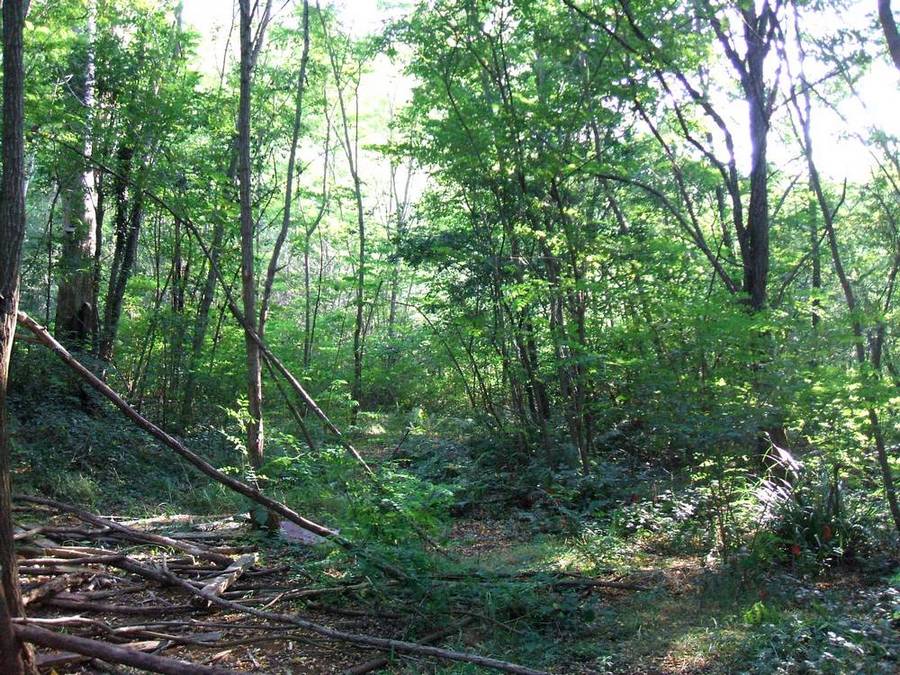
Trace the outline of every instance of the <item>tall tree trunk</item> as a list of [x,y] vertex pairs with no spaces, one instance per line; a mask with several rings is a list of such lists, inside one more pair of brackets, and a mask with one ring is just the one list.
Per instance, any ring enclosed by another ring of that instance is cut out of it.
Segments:
[[[809,217],[809,227],[811,252],[812,274],[811,286],[814,294],[818,294],[822,289],[821,259],[818,226],[817,225],[817,207],[814,187],[810,180]],[[815,297],[812,303],[812,323],[813,327],[818,327],[821,319],[821,302],[819,298]]]
[[13,534],[11,494],[11,449],[6,402],[9,363],[14,339],[19,296],[19,278],[21,251],[25,226],[25,188],[23,107],[24,103],[23,31],[27,2],[23,0],[5,0],[2,5],[3,52],[2,173],[0,177],[0,672],[9,675],[37,672],[31,652],[13,633],[11,618],[25,616],[21,599]]
[[[863,327],[859,312],[859,305],[853,288],[844,266],[834,226],[834,218],[837,209],[830,206],[824,192],[814,158],[811,131],[811,105],[809,87],[803,69],[805,55],[800,40],[798,15],[795,11],[795,27],[800,57],[802,97],[803,105],[794,97],[793,102],[802,130],[801,146],[807,162],[810,184],[814,192],[821,213],[835,272],[842,290],[851,322],[856,360],[864,378],[880,378],[882,353],[881,344],[883,337],[879,336],[871,352],[870,373],[866,373],[867,361]],[[900,534],[900,504],[887,451],[886,442],[879,418],[876,401],[869,394],[864,394],[869,424],[868,434],[875,447],[876,457],[880,469],[884,493],[896,530]],[[876,336],[880,331],[880,325],[876,329]]]
[[245,330],[249,420],[247,424],[247,451],[250,462],[256,469],[262,465],[264,445],[262,411],[262,367],[260,351],[250,332],[257,330],[256,285],[254,250],[254,223],[252,214],[250,125],[251,107],[251,85],[253,50],[251,30],[252,17],[250,0],[240,0],[240,90],[237,128],[238,138],[238,169],[240,212],[241,252],[241,272],[243,311],[248,330]]
[[[124,146],[119,149],[119,175],[116,179],[114,188],[116,205],[114,251],[104,308],[99,354],[100,359],[108,362],[112,359],[125,292],[136,258],[141,225],[143,220],[143,195],[141,189],[129,189],[128,184],[130,180],[133,150],[130,146]],[[129,199],[131,191],[134,195]]]
[[[332,39],[328,35],[327,25],[323,14],[319,11],[338,99],[343,137],[342,142],[353,184],[353,189],[356,206],[358,242],[355,299],[355,319],[353,337],[353,377],[351,385],[351,396],[357,404],[352,410],[352,419],[355,424],[359,409],[362,404],[363,342],[364,320],[364,292],[366,261],[366,233],[361,181],[358,171],[358,143],[359,103],[357,90],[354,138],[351,140],[349,116],[345,100],[343,79]],[[359,86],[358,75],[355,86]]]
[[62,257],[60,262],[55,329],[57,337],[71,346],[81,348],[89,347],[91,338],[96,328],[94,321],[95,310],[92,303],[94,299],[93,264],[96,246],[96,225],[94,171],[91,166],[95,75],[94,48],[96,29],[96,2],[89,0],[86,33],[87,48],[83,71],[76,79],[83,78],[83,87],[80,93],[86,116],[83,141],[83,155],[88,161],[80,159],[73,165],[77,168],[65,179],[62,195],[63,231]]
[[891,0],[878,0],[878,11],[880,20],[888,45],[889,52],[894,63],[897,69],[900,70],[900,34],[893,16],[891,5]]
[[258,335],[263,338],[268,313],[273,285],[278,268],[281,251],[290,228],[292,208],[294,196],[294,178],[297,149],[302,124],[303,102],[310,45],[309,28],[309,0],[304,0],[302,25],[303,35],[303,45],[298,75],[292,136],[287,168],[282,225],[277,237],[270,259],[264,284],[258,322]]
[[744,261],[744,291],[749,294],[751,309],[760,310],[765,306],[769,264],[769,227],[767,141],[770,115],[764,79],[764,65],[769,46],[763,21],[749,10],[744,10],[744,35],[747,45],[745,64],[741,79],[749,110],[749,123],[751,150],[750,192],[745,236],[747,240],[747,256]]

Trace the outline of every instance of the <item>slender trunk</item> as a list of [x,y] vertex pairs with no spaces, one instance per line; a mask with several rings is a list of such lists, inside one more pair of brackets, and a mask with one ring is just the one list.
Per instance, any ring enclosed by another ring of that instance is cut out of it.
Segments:
[[[190,423],[192,419],[197,370],[199,366],[209,322],[209,315],[215,294],[216,278],[214,269],[212,265],[208,265],[204,286],[194,323],[194,327],[191,343],[191,349],[188,362],[179,425],[182,430]],[[224,234],[224,222],[220,219],[215,222],[211,247],[211,254],[217,262]]]
[[103,229],[105,213],[105,194],[103,184],[103,176],[102,172],[96,172],[96,205],[95,214],[96,222],[95,226],[96,238],[92,274],[92,287],[91,302],[92,310],[91,323],[94,328],[92,333],[91,350],[93,354],[98,355],[100,347],[100,331],[99,302],[103,262],[102,258],[103,246]]
[[362,405],[363,340],[364,320],[364,291],[366,260],[366,233],[361,181],[358,171],[358,141],[359,105],[358,90],[356,98],[355,137],[351,141],[349,116],[345,100],[342,79],[333,43],[328,36],[327,27],[323,13],[319,13],[323,29],[336,89],[341,117],[344,150],[352,180],[356,207],[358,240],[355,300],[355,320],[353,336],[353,377],[351,387],[351,395],[356,403],[352,411],[352,422],[355,423],[359,409]]
[[764,79],[764,61],[769,48],[757,27],[758,21],[752,24],[745,20],[745,39],[747,43],[746,71],[741,79],[749,110],[749,124],[751,148],[750,194],[745,235],[747,240],[747,256],[744,261],[744,289],[750,297],[751,309],[759,311],[765,306],[769,264],[769,228],[767,142],[769,120]]
[[252,215],[250,126],[251,76],[253,53],[251,26],[252,17],[250,0],[240,0],[240,90],[237,128],[238,138],[238,168],[240,211],[241,253],[241,271],[243,312],[247,325],[245,332],[248,394],[247,451],[250,462],[256,468],[261,468],[263,461],[262,378],[262,367],[260,350],[250,333],[257,331],[256,282],[254,252],[254,224]]
[[135,189],[132,200],[129,200],[127,185],[130,179],[131,161],[133,153],[130,148],[122,148],[119,153],[122,175],[118,180],[115,188],[116,198],[115,235],[114,252],[104,309],[99,355],[101,359],[108,362],[112,359],[126,288],[136,260],[141,227],[143,220],[143,197],[140,189]]
[[303,9],[303,47],[298,75],[291,145],[288,160],[282,224],[271,255],[264,284],[259,315],[258,330],[260,337],[264,337],[264,333],[274,281],[277,273],[281,250],[287,237],[291,222],[291,212],[293,200],[293,185],[297,151],[303,114],[303,101],[310,44],[309,31],[309,0],[304,0]]
[[893,14],[891,6],[891,0],[878,0],[878,9],[879,17],[888,45],[889,52],[894,63],[897,69],[900,70],[900,35]]
[[[871,351],[871,375],[865,375],[866,357],[863,327],[859,316],[856,296],[843,264],[834,226],[835,209],[830,206],[825,195],[814,159],[811,130],[811,106],[809,89],[802,73],[804,55],[801,46],[801,77],[804,90],[802,108],[795,97],[794,106],[802,128],[802,148],[806,158],[810,182],[822,215],[835,273],[838,278],[851,319],[856,360],[864,377],[880,378],[881,358],[881,345]],[[868,435],[874,444],[886,500],[896,528],[900,534],[900,503],[887,453],[886,443],[877,410],[877,402],[868,395],[864,395],[869,425]]]
[[[822,287],[820,243],[817,222],[817,208],[814,187],[810,183],[809,216],[810,244],[811,246],[812,277],[811,284],[813,292],[817,297]],[[820,312],[821,302],[819,298],[815,297],[812,303],[812,324],[814,328],[819,325],[821,318]]]
[[82,72],[83,86],[81,97],[86,114],[83,142],[83,155],[86,160],[78,163],[79,168],[65,179],[62,195],[63,215],[63,249],[60,263],[55,332],[60,339],[74,347],[83,348],[89,347],[91,338],[96,327],[93,323],[95,310],[92,305],[94,284],[93,275],[93,263],[96,246],[96,224],[94,172],[89,163],[92,153],[92,129],[95,79],[94,46],[96,27],[96,3],[92,0],[88,4],[86,35],[87,44],[86,57]]
[[20,591],[13,533],[11,494],[11,446],[6,401],[8,370],[16,327],[19,296],[19,274],[25,226],[24,107],[23,29],[27,3],[19,0],[6,0],[2,5],[3,56],[2,157],[2,174],[0,178],[0,671],[7,675],[18,675],[37,672],[31,651],[14,634],[11,618],[25,616]]

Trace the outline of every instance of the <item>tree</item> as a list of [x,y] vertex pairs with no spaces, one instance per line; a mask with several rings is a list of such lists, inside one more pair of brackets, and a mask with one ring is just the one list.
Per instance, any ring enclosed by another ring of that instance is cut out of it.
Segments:
[[813,151],[811,90],[813,84],[808,81],[804,68],[806,53],[800,29],[799,11],[795,6],[794,33],[799,55],[799,71],[792,100],[801,131],[798,139],[806,162],[810,185],[821,214],[835,273],[838,280],[852,327],[854,355],[864,383],[863,393],[868,421],[868,435],[874,447],[886,501],[897,531],[900,535],[900,507],[884,431],[880,418],[877,398],[872,393],[882,376],[882,359],[887,331],[884,318],[890,311],[893,299],[893,288],[900,266],[900,249],[894,251],[887,276],[887,286],[880,295],[884,298],[874,329],[866,331],[863,322],[864,313],[847,271],[835,228],[835,220],[844,197],[835,206],[829,202]]
[[[359,89],[362,67],[362,59],[351,66],[356,70],[347,76],[343,71],[352,48],[348,37],[340,53],[334,36],[329,36],[326,18],[317,2],[317,7],[333,77],[340,115],[339,136],[353,184],[353,192],[356,209],[357,241],[358,245],[356,262],[355,313],[353,336],[353,375],[351,387],[351,395],[356,404],[351,415],[354,421],[362,402],[363,349],[366,265],[366,227],[361,178],[359,172]],[[351,124],[345,90],[349,86],[353,88],[353,100],[356,106],[353,125],[354,137],[350,132]]]
[[74,347],[88,348],[96,330],[96,290],[94,260],[98,244],[95,173],[91,161],[93,153],[93,120],[95,105],[95,50],[97,7],[95,0],[88,0],[83,46],[84,52],[73,54],[73,68],[75,72],[73,92],[84,115],[80,154],[73,157],[65,168],[60,187],[62,206],[63,248],[60,262],[55,327],[57,337]]
[[878,9],[879,17],[888,46],[888,50],[897,69],[900,70],[900,37],[891,6],[891,0],[878,0]]
[[[240,94],[237,127],[238,171],[240,210],[241,254],[241,284],[244,319],[247,323],[245,335],[248,395],[247,451],[251,464],[257,468],[262,465],[264,449],[262,406],[262,362],[261,351],[250,333],[259,329],[256,305],[257,296],[254,249],[255,223],[253,217],[253,202],[251,180],[251,90],[253,70],[261,47],[271,8],[271,0],[262,9],[255,4],[252,11],[250,0],[240,0]],[[261,13],[255,38],[251,35],[255,9],[261,9]]]
[[3,58],[2,157],[2,174],[0,178],[0,670],[10,675],[37,672],[31,652],[13,633],[11,618],[25,616],[20,591],[13,533],[11,493],[11,445],[6,401],[9,367],[15,333],[20,290],[20,262],[25,226],[24,98],[23,33],[28,0],[6,0],[2,5]]

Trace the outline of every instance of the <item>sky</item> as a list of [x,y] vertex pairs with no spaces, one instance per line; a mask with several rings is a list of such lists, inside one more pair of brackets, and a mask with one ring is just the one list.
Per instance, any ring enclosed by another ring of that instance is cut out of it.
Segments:
[[[841,111],[847,123],[822,105],[813,111],[813,141],[820,172],[830,179],[841,180],[845,177],[855,181],[863,181],[872,169],[873,161],[865,147],[847,131],[853,131],[865,134],[867,126],[873,125],[893,135],[900,136],[900,79],[886,55],[880,60],[859,84],[860,101],[848,100],[841,104]],[[221,68],[223,51],[236,3],[229,0],[183,0],[183,16],[186,23],[194,27],[201,35],[200,51],[203,69],[213,74]],[[336,7],[343,26],[357,37],[376,32],[391,18],[402,14],[402,6],[412,2],[386,2],[382,0],[323,0],[322,4]],[[413,82],[399,76],[394,65],[384,58],[373,65],[361,95],[383,95],[387,90],[398,103],[407,97]],[[846,27],[863,27],[872,21],[875,3],[865,0],[857,0],[839,14],[821,13],[823,27],[830,28],[836,23]],[[797,160],[797,148],[792,144],[781,144],[774,137],[770,142],[770,161],[778,165],[785,165]],[[747,118],[745,105],[740,101],[722,101],[728,116],[739,130]],[[749,148],[740,142],[741,134],[737,134],[739,162],[746,171],[749,163]],[[808,67],[810,80],[815,78],[815,63]],[[286,0],[274,0],[274,8],[283,7]],[[289,1],[283,12],[288,13],[293,2]]]

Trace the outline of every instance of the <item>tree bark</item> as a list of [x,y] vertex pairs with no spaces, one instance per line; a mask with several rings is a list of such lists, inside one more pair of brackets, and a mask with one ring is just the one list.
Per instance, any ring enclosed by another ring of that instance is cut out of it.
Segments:
[[25,616],[20,592],[11,513],[11,447],[6,400],[9,364],[16,329],[19,294],[19,275],[25,224],[24,109],[23,30],[28,2],[24,0],[7,0],[2,3],[3,69],[2,144],[2,173],[0,177],[0,672],[10,675],[36,672],[33,656],[13,632],[12,618]]
[[240,210],[242,299],[244,317],[248,325],[245,331],[249,420],[246,425],[248,458],[254,468],[261,468],[263,461],[264,435],[262,415],[262,364],[259,346],[251,337],[249,330],[258,331],[256,304],[256,282],[254,248],[255,226],[252,213],[250,128],[251,122],[251,94],[253,50],[252,37],[252,13],[250,0],[240,0],[240,89],[237,127],[238,139],[238,171]]
[[891,6],[891,0],[878,0],[878,9],[879,17],[886,39],[891,57],[897,69],[900,70],[900,36],[893,14]]
[[142,192],[138,189],[134,191],[133,200],[129,200],[128,182],[130,178],[133,149],[127,145],[119,149],[120,175],[116,177],[114,190],[116,203],[114,252],[104,309],[102,331],[99,353],[100,359],[109,362],[112,358],[126,287],[136,260],[138,243],[143,216],[143,203]]
[[192,663],[126,648],[122,646],[53,631],[27,624],[16,624],[14,629],[18,638],[45,647],[82,654],[108,662],[121,664],[152,672],[176,675],[236,675],[237,671]]
[[[800,59],[802,95],[803,105],[794,96],[793,104],[802,129],[801,145],[807,164],[810,182],[820,210],[831,253],[833,267],[842,290],[851,322],[856,360],[864,378],[879,378],[881,374],[881,347],[871,350],[871,375],[866,375],[865,371],[867,364],[863,325],[859,315],[857,298],[843,263],[834,226],[834,219],[837,208],[830,206],[825,195],[814,158],[811,131],[811,105],[809,87],[803,71],[804,53],[798,30],[797,35]],[[896,530],[900,534],[900,504],[887,452],[886,442],[879,418],[876,401],[864,391],[863,399],[866,403],[869,426],[868,434],[874,445],[881,475],[884,493]],[[800,23],[795,13],[795,26]]]
[[749,296],[752,309],[759,311],[765,306],[769,266],[769,223],[767,145],[769,117],[764,80],[764,61],[769,49],[761,19],[745,11],[744,31],[747,49],[745,70],[742,74],[742,83],[749,110],[749,124],[751,147],[750,195],[748,204],[746,236],[747,242],[747,257],[744,262],[744,290]]
[[[213,264],[208,264],[206,277],[201,298],[194,321],[194,328],[191,341],[191,350],[187,367],[179,425],[183,429],[192,421],[197,370],[199,366],[209,322],[209,315],[215,294],[216,280],[215,270]],[[221,219],[217,219],[213,228],[213,238],[210,246],[211,254],[216,262],[218,259],[224,235],[224,223]]]
[[83,141],[83,155],[87,162],[77,162],[75,169],[65,180],[62,193],[63,233],[62,257],[60,261],[55,330],[57,337],[73,347],[89,347],[91,338],[96,328],[95,324],[93,266],[96,244],[96,224],[94,171],[90,164],[93,149],[92,134],[95,77],[94,44],[96,33],[96,3],[92,0],[88,4],[86,32],[87,49],[83,71],[78,77],[83,79],[81,102],[86,112]]

